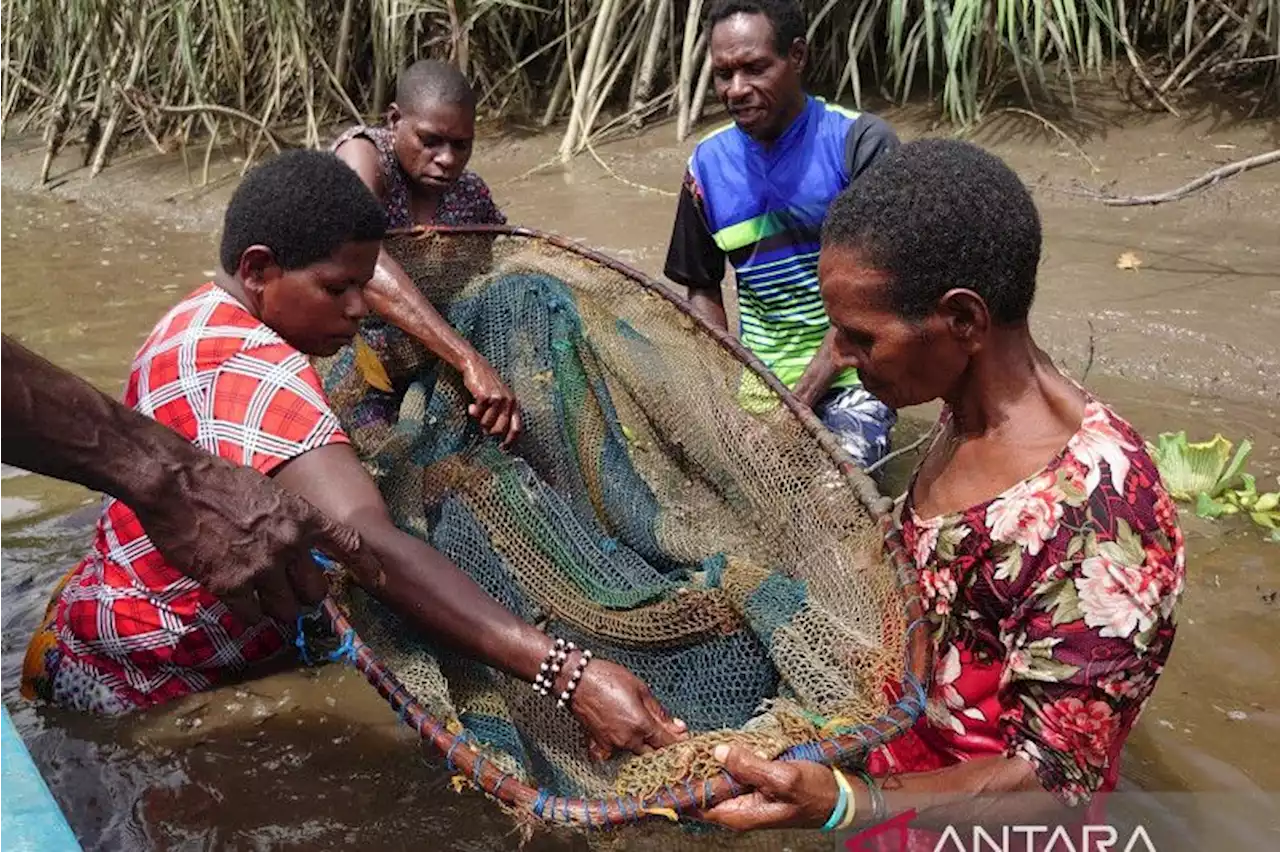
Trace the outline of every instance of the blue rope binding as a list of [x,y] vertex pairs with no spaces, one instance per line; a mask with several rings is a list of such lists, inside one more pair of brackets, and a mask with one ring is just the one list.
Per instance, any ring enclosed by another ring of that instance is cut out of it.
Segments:
[[913,716],[918,717],[924,710],[927,701],[926,692],[923,683],[914,674],[906,673],[903,682],[905,687],[909,687],[912,694],[908,704],[905,695],[903,700],[910,709]]
[[331,574],[337,572],[340,567],[339,565],[320,551],[313,549],[311,553],[313,559],[326,573]]
[[313,664],[310,656],[308,652],[306,638],[304,631],[304,623],[309,614],[301,613],[297,616],[296,633],[294,643],[298,650],[299,656],[303,665],[309,667]]
[[540,818],[543,818],[543,811],[550,795],[549,791],[545,789],[541,789],[535,802],[532,809],[534,814]]
[[[310,667],[314,662],[308,649],[304,627],[306,620],[319,620],[323,611],[318,607],[311,611],[300,613],[296,622],[296,634],[294,640],[294,644],[298,651],[299,657],[303,665]],[[340,570],[340,566],[320,551],[313,548],[311,552],[312,558],[322,569],[326,574],[333,574]],[[344,653],[348,655],[351,661],[355,662],[355,655],[348,639],[344,638],[344,643],[334,654]],[[335,662],[338,658],[331,654],[329,659]]]
[[355,630],[349,628],[345,631],[340,645],[332,652],[328,655],[328,659],[332,662],[338,662],[343,661],[355,665],[358,659],[358,655],[354,645]]

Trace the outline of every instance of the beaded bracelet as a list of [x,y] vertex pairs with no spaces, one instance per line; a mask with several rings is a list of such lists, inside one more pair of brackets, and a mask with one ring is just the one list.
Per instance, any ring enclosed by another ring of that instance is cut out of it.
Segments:
[[538,673],[532,686],[533,690],[546,697],[554,686],[555,680],[570,652],[574,650],[576,646],[571,642],[566,643],[564,639],[558,637],[540,665]]
[[[557,709],[562,709],[569,704],[585,670],[593,656],[592,651],[584,649],[581,654],[573,672],[564,690],[560,695],[557,704]],[[572,642],[568,648],[573,649]]]

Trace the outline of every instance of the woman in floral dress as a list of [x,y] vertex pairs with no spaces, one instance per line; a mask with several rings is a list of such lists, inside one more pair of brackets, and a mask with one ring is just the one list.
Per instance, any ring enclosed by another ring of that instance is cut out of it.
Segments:
[[[383,204],[391,229],[428,225],[504,224],[506,220],[481,177],[467,169],[475,134],[475,95],[465,77],[455,67],[436,60],[422,60],[408,67],[397,79],[396,96],[385,127],[355,126],[342,133],[332,146],[337,156],[355,170]],[[516,398],[491,365],[453,329],[412,282],[398,262],[384,251],[379,258],[377,272],[365,291],[376,316],[363,322],[361,334],[380,356],[405,346],[401,329],[457,371],[474,402],[469,411],[485,431],[509,445],[523,430]],[[376,420],[395,421],[398,411],[397,394],[370,388],[344,424],[352,430]]]
[[[900,516],[903,539],[916,564],[936,643],[936,669],[925,716],[911,731],[872,754],[865,774],[850,781],[853,828],[900,815],[911,824],[909,848],[934,849],[942,826],[982,822],[1024,825],[1052,817],[1080,821],[1078,810],[1117,783],[1120,751],[1165,666],[1175,632],[1174,611],[1184,583],[1184,550],[1174,508],[1140,436],[1111,409],[1057,370],[1031,337],[1028,322],[1041,246],[1040,222],[1032,199],[1015,174],[997,158],[963,142],[933,140],[905,144],[862,177],[833,204],[825,228],[819,275],[842,366],[856,366],[867,389],[895,409],[939,399],[945,403],[935,439],[914,474]],[[810,762],[766,762],[742,749],[725,750],[718,757],[750,792],[707,812],[705,818],[738,828],[827,824],[841,797],[832,769]]]

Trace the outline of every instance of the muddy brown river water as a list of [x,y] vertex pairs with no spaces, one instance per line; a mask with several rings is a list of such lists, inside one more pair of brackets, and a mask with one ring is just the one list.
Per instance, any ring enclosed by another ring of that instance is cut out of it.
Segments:
[[[25,704],[16,692],[22,655],[52,583],[87,547],[97,496],[7,467],[3,470],[3,699],[86,850],[516,849],[519,842],[507,817],[475,795],[454,795],[439,761],[424,754],[358,674],[342,667],[285,671],[124,720],[106,721]],[[1069,191],[1117,181],[1122,192],[1168,189],[1220,163],[1280,145],[1275,124],[1232,123],[1208,111],[1191,120],[1118,118],[1100,107],[1080,129],[1084,154],[1012,115],[996,120],[974,138],[1004,156],[1035,189],[1045,222],[1046,248],[1033,322],[1043,345],[1148,435],[1185,428],[1193,438],[1250,437],[1256,444],[1250,468],[1270,490],[1280,469],[1280,168],[1260,169],[1192,199],[1158,208],[1107,208]],[[1125,789],[1139,797],[1132,819],[1152,825],[1157,849],[1280,849],[1280,548],[1241,522],[1205,523],[1184,510],[1190,574],[1174,656],[1124,755]],[[4,142],[1,237],[3,330],[112,393],[119,391],[135,348],[166,308],[209,275],[226,182],[207,191],[187,190],[180,160],[141,155],[124,159],[93,183],[67,170],[51,193],[28,189],[39,156],[32,142]],[[556,140],[508,129],[493,135],[475,162],[514,222],[568,234],[653,274],[659,273],[674,199],[621,182],[590,160],[525,175],[554,154]],[[691,144],[673,145],[669,126],[598,149],[618,176],[669,192],[676,187]],[[677,842],[668,833],[619,834],[606,844],[616,848],[835,848],[812,833]],[[546,835],[526,848],[586,849],[584,839]],[[908,138],[925,126],[911,112],[886,113]],[[907,411],[904,435],[920,432],[932,411]],[[1116,268],[1122,252],[1138,255],[1138,270]],[[911,461],[903,460],[889,479],[900,489]],[[214,176],[237,169],[234,163],[215,161]]]

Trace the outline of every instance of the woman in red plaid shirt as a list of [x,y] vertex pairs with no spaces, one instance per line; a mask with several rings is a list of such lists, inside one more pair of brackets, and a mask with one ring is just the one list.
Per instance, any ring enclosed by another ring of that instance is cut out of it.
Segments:
[[[550,644],[547,636],[503,608],[435,549],[398,529],[330,409],[307,357],[331,355],[350,341],[367,311],[362,290],[373,274],[387,220],[383,209],[353,171],[330,153],[295,151],[280,155],[249,174],[227,206],[217,278],[195,290],[158,323],[133,362],[124,403],[170,428],[210,453],[256,469],[334,518],[355,528],[384,571],[381,585],[371,590],[438,639],[511,674],[533,682]],[[200,691],[289,647],[298,603],[287,583],[258,592],[258,601],[223,600],[169,563],[150,541],[137,514],[121,501],[107,497],[89,555],[60,583],[23,666],[23,694],[109,715],[127,712]],[[588,664],[570,707],[602,750],[646,751],[683,736],[684,724],[666,718],[647,688],[628,671],[601,659]],[[242,618],[244,612],[266,612],[266,618]]]

